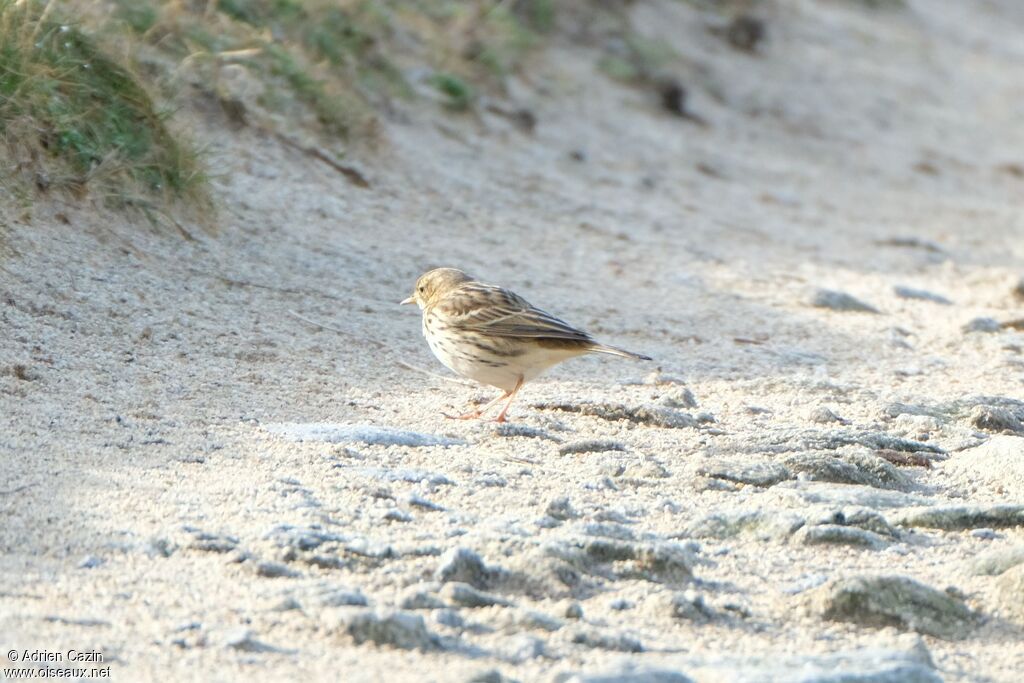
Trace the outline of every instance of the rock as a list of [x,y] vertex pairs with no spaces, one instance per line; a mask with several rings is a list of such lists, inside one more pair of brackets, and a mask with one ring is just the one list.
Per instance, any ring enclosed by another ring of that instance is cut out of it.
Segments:
[[818,289],[811,297],[809,302],[811,306],[843,312],[864,312],[876,314],[880,312],[876,308],[857,299],[851,295],[840,291],[824,289]]
[[790,536],[805,524],[805,518],[786,511],[757,509],[753,510],[737,510],[716,513],[688,523],[680,537],[727,539],[744,534],[748,534],[764,540],[783,540]]
[[904,576],[856,576],[834,580],[808,594],[808,605],[811,611],[828,620],[852,622],[867,626],[881,627],[894,626],[949,640],[966,638],[977,623],[977,617],[961,600]]
[[951,305],[952,301],[940,295],[924,290],[898,285],[893,287],[895,295],[901,298],[927,301],[944,305]]
[[805,526],[796,532],[794,536],[795,541],[804,545],[817,545],[828,544],[849,545],[877,550],[886,547],[889,543],[889,539],[873,532],[858,528],[831,524],[823,524],[811,526]]
[[681,673],[665,669],[643,668],[639,668],[631,670],[621,671],[614,673],[592,674],[559,674],[554,679],[554,683],[694,683],[692,679]]
[[670,408],[683,408],[688,409],[697,408],[699,404],[691,390],[687,388],[675,388],[662,395],[657,401],[658,405]]
[[235,550],[240,540],[233,536],[221,534],[209,533],[193,527],[186,526],[182,529],[187,533],[192,536],[193,540],[184,546],[188,548],[206,552],[225,553]]
[[699,464],[695,470],[697,474],[732,482],[762,487],[769,487],[793,477],[788,467],[772,462],[750,462],[742,460],[734,461],[717,461]]
[[583,618],[583,610],[581,605],[575,601],[570,601],[565,606],[563,614],[568,619],[578,620]]
[[520,634],[502,645],[499,652],[499,656],[506,661],[514,664],[518,664],[547,655],[545,641],[535,636],[526,634]]
[[979,317],[973,319],[964,325],[962,329],[966,333],[995,333],[1002,331],[1002,325],[995,319],[987,317]]
[[276,562],[264,561],[258,563],[253,567],[253,571],[259,576],[270,578],[293,577],[299,576],[300,573],[290,568],[285,564]]
[[1009,409],[997,406],[981,405],[975,405],[972,410],[969,418],[972,425],[986,431],[1001,432],[1024,433],[1024,423]]
[[1024,626],[1024,564],[1019,564],[1002,573],[996,581],[996,600],[995,611],[999,615],[1010,619]]
[[505,676],[497,669],[490,669],[479,673],[471,675],[466,681],[466,683],[518,683],[514,680]]
[[513,603],[499,596],[481,591],[466,583],[456,582],[449,582],[442,588],[441,597],[452,604],[473,608],[496,606],[513,607]]
[[324,620],[328,630],[344,633],[353,639],[356,644],[372,642],[378,645],[388,645],[401,649],[426,651],[442,649],[442,641],[437,635],[428,630],[422,617],[418,615],[402,611],[378,612],[369,609],[349,608],[341,608],[337,610],[325,613]]
[[765,431],[749,439],[742,447],[745,452],[758,453],[784,453],[808,451],[834,451],[851,446],[861,446],[873,451],[885,450],[916,453],[921,452],[946,454],[942,448],[933,444],[904,438],[881,432],[870,430],[821,430],[797,428],[785,428]]
[[554,519],[562,521],[578,518],[579,514],[572,506],[569,498],[563,496],[550,501],[546,509],[546,514]]
[[77,563],[76,567],[80,569],[92,569],[100,566],[104,563],[103,559],[93,555],[88,555],[84,557]]
[[263,426],[266,431],[287,440],[296,442],[315,441],[330,443],[362,443],[371,445],[416,447],[465,445],[463,440],[372,425],[355,425],[324,423],[270,423]]
[[516,629],[528,629],[541,630],[549,632],[555,632],[559,630],[564,626],[564,622],[556,617],[541,612],[529,610],[526,610],[515,613],[512,624]]
[[666,428],[692,428],[697,426],[696,420],[689,414],[669,408],[660,406],[648,406],[630,407],[623,404],[584,403],[537,403],[532,406],[540,410],[556,410],[597,417],[609,421],[627,421],[631,423]]
[[836,506],[854,506],[875,509],[908,507],[930,505],[933,501],[927,497],[894,491],[884,490],[868,486],[805,481],[789,481],[775,486],[763,495],[779,496],[785,499]]
[[225,637],[224,644],[227,648],[243,652],[256,653],[267,653],[294,654],[295,650],[287,650],[270,645],[257,640],[249,630],[244,628],[239,628],[228,632]]
[[667,542],[633,543],[616,539],[583,537],[552,543],[545,546],[545,552],[548,556],[565,561],[578,570],[591,574],[603,574],[607,572],[607,565],[611,565],[612,571],[621,578],[637,578],[656,582],[679,583],[688,581],[693,577],[692,568],[696,563],[695,552],[689,547],[681,544]]
[[580,629],[571,635],[571,642],[577,644],[596,649],[635,653],[644,651],[642,643],[636,638],[627,634],[602,633],[595,630],[584,630]]
[[746,52],[754,52],[757,46],[766,37],[766,30],[764,21],[751,15],[739,14],[729,23],[725,30],[726,39],[729,44],[738,50]]
[[1024,505],[1016,504],[987,505],[938,506],[904,512],[893,517],[893,523],[905,527],[923,527],[950,531],[967,530],[980,527],[1001,528],[1024,526]]
[[942,678],[935,670],[935,666],[925,645],[919,641],[907,651],[873,648],[813,655],[794,655],[781,652],[752,657],[729,656],[698,660],[687,666],[684,661],[682,668],[700,682],[757,683],[942,683]]
[[977,557],[971,565],[971,573],[975,575],[995,576],[1003,573],[1011,568],[1024,563],[1024,545],[1018,545],[1007,548],[1002,548],[991,550]]
[[505,422],[496,424],[493,429],[493,433],[498,436],[507,437],[537,438],[556,442],[560,442],[561,439],[542,429],[514,423]]
[[703,596],[691,589],[685,592],[672,594],[668,600],[667,612],[672,618],[699,623],[706,623],[712,620],[717,616],[715,611],[706,604]]
[[448,605],[436,595],[436,591],[440,588],[439,584],[420,584],[412,586],[403,593],[398,602],[400,608],[404,610],[435,609],[442,609]]
[[815,409],[809,414],[809,421],[821,424],[830,424],[837,423],[845,425],[850,424],[850,421],[840,417],[827,407],[822,406]]
[[411,522],[414,518],[409,512],[396,508],[391,508],[385,512],[382,518],[385,521],[391,521],[405,523]]
[[795,473],[803,474],[808,480],[837,483],[861,485],[884,489],[906,490],[912,486],[911,480],[890,463],[875,455],[864,451],[856,451],[845,453],[815,452],[799,453],[784,457],[781,463]]
[[881,513],[871,509],[859,507],[848,507],[832,512],[827,518],[818,523],[828,523],[864,529],[886,537],[895,538],[900,534]]
[[320,608],[328,608],[348,606],[360,606],[364,607],[368,605],[368,601],[366,597],[360,590],[325,582],[314,586],[309,589],[306,597],[301,600],[302,606],[314,606]]
[[587,440],[571,442],[562,446],[558,449],[559,455],[565,455],[595,452],[618,451],[626,451],[626,446],[622,443],[615,440]]
[[482,590],[486,590],[496,584],[506,572],[499,567],[493,567],[487,566],[476,552],[464,547],[457,547],[450,550],[441,557],[439,566],[435,572],[435,578],[439,583],[456,582],[464,583]]
[[970,531],[970,536],[984,540],[993,540],[999,537],[999,535],[995,530],[988,528],[978,528]]
[[407,504],[411,506],[430,511],[445,511],[444,507],[427,499],[419,494],[411,493],[406,500]]

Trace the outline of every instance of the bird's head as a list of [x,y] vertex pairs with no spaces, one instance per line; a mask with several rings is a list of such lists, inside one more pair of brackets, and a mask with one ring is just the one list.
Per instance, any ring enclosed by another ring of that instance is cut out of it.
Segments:
[[413,294],[399,303],[404,304],[416,303],[422,309],[437,302],[454,289],[463,283],[471,281],[470,277],[458,269],[444,267],[431,270],[418,277]]

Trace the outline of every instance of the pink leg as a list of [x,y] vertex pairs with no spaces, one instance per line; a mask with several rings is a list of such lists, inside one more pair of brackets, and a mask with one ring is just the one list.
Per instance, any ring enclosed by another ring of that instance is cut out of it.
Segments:
[[511,392],[506,392],[494,399],[481,409],[472,410],[462,415],[454,416],[442,413],[446,418],[464,420],[480,418],[484,414],[497,403],[510,395]]
[[504,407],[497,417],[495,421],[501,423],[506,421],[506,415],[511,404],[523,384],[523,377],[520,376],[519,380],[513,390],[508,393],[508,400]]

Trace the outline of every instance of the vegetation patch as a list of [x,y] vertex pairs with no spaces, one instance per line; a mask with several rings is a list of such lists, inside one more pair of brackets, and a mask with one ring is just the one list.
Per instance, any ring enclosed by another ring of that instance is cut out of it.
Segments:
[[81,196],[89,192],[114,203],[140,204],[144,195],[205,200],[206,179],[193,149],[176,138],[166,125],[166,117],[132,73],[101,50],[92,39],[75,26],[58,21],[51,2],[0,0],[0,135],[8,151],[3,180],[24,190],[27,182],[41,192],[63,188]]

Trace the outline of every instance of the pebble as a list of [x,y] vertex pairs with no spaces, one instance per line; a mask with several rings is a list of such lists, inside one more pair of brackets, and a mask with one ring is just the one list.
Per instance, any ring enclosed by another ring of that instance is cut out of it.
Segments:
[[959,599],[905,576],[891,575],[887,576],[858,576],[839,578],[809,593],[807,603],[811,611],[827,620],[852,622],[867,626],[879,627],[896,624],[902,628],[949,640],[966,638],[978,623],[978,617]]
[[1002,331],[1002,326],[999,321],[989,317],[979,317],[971,320],[967,323],[962,328],[965,333],[996,333]]
[[300,442],[312,441],[330,443],[361,443],[369,445],[418,447],[465,445],[465,441],[459,439],[371,425],[357,425],[322,423],[269,423],[263,426],[266,431],[289,441]]
[[844,292],[826,289],[819,289],[811,295],[809,302],[811,306],[843,312],[865,312],[875,314],[879,313],[878,309]]
[[927,301],[943,305],[952,305],[952,301],[945,297],[925,290],[898,285],[894,287],[894,294],[898,297],[906,299],[910,299]]
[[327,629],[345,633],[357,644],[372,642],[378,645],[388,645],[401,649],[426,651],[443,649],[441,638],[429,630],[420,615],[402,611],[386,611],[382,612],[352,607],[346,607],[327,611],[321,617]]
[[1024,526],[1024,504],[993,504],[991,505],[973,505],[935,506],[920,510],[907,511],[892,518],[893,523],[904,527],[922,527],[950,531],[967,530],[980,527],[1003,528]]

